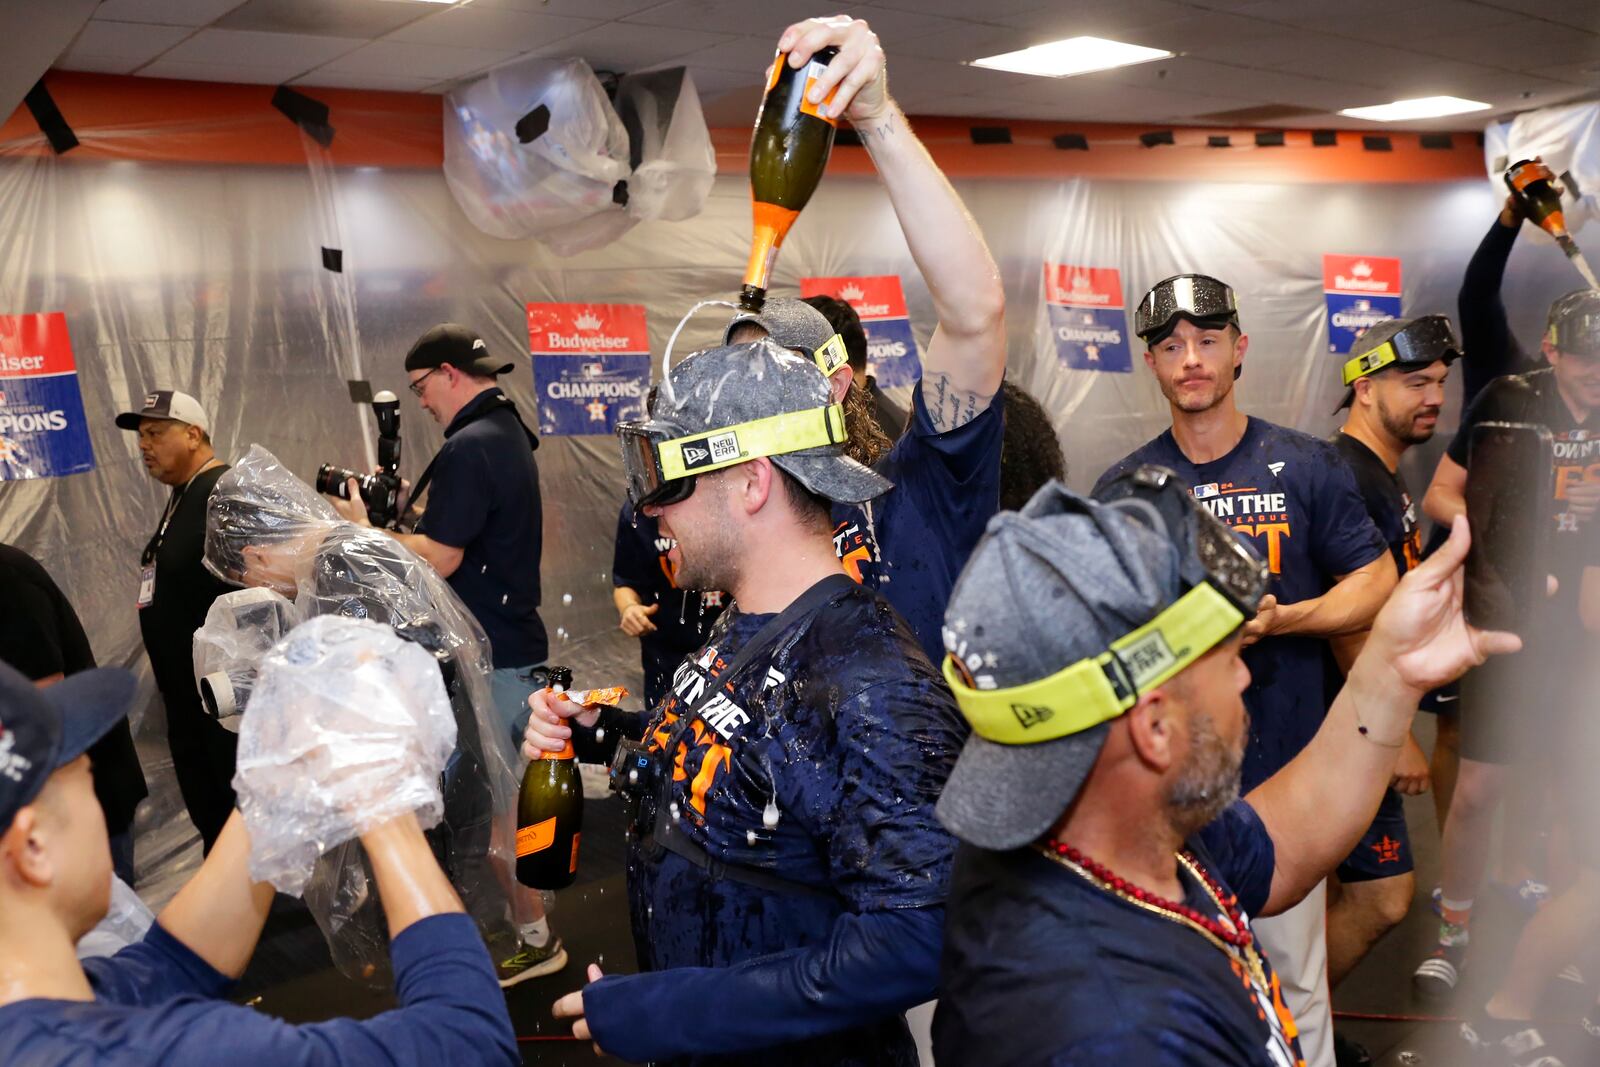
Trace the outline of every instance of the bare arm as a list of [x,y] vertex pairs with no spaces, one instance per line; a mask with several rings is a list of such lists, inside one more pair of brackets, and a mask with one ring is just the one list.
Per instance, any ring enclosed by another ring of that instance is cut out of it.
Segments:
[[1358,633],[1367,629],[1397,583],[1398,575],[1392,555],[1387,550],[1369,564],[1339,578],[1334,586],[1319,597],[1277,607],[1269,632],[1277,634],[1296,634],[1327,637]]
[[1250,793],[1246,800],[1256,809],[1274,842],[1277,862],[1265,915],[1276,914],[1295,904],[1347,856],[1372,819],[1393,773],[1417,704],[1425,692],[1455,678],[1491,654],[1515,651],[1521,643],[1514,635],[1487,632],[1468,626],[1462,613],[1462,567],[1470,540],[1466,523],[1461,520],[1436,554],[1408,574],[1373,624],[1374,639],[1363,650],[1316,736],[1292,762]]
[[838,85],[832,109],[852,122],[874,162],[918,268],[930,290],[939,321],[924,357],[924,400],[936,429],[953,429],[985,410],[999,389],[1005,368],[1004,292],[997,267],[973,218],[909,125],[903,112],[888,94],[883,50],[867,22],[840,17],[799,23],[786,30],[778,47],[790,54],[790,64],[799,68],[818,49],[834,44],[841,50],[816,88],[820,98]]
[[414,816],[407,813],[361,835],[361,840],[369,858],[388,922],[391,940],[415,922],[435,915],[463,912],[463,905],[440,867]]
[[1447,454],[1441,457],[1432,480],[1424,496],[1423,507],[1425,514],[1442,526],[1449,526],[1457,515],[1466,515],[1465,493],[1467,471]]
[[464,555],[462,548],[445,545],[424,534],[410,534],[382,531],[387,533],[424,560],[442,577],[449,578],[459,567]]
[[241,815],[235,810],[200,869],[161,912],[158,919],[163,928],[220,973],[236,980],[243,972],[257,945],[274,893],[271,884],[254,882],[249,878],[248,861],[250,840]]

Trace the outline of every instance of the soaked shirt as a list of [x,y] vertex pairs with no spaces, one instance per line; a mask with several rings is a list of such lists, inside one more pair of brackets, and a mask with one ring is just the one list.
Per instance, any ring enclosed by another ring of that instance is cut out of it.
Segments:
[[910,425],[873,469],[894,483],[894,488],[866,505],[834,504],[834,547],[850,576],[879,592],[904,617],[930,661],[937,665],[945,656],[941,632],[946,607],[957,577],[999,506],[1000,462],[1004,429],[1003,393],[997,393],[986,410],[958,428],[940,434],[930,421],[920,383],[914,390]]
[[1420,563],[1422,556],[1420,510],[1398,470],[1391,471],[1379,456],[1360,440],[1340,431],[1332,438],[1334,445],[1351,469],[1368,512],[1395,561],[1398,574],[1403,575]]
[[1578,613],[1578,597],[1584,565],[1592,563],[1592,546],[1596,533],[1596,522],[1580,520],[1566,502],[1574,485],[1600,480],[1600,411],[1592,412],[1584,422],[1576,420],[1558,391],[1553,370],[1546,370],[1499,378],[1488,385],[1469,409],[1446,452],[1454,462],[1470,470],[1469,454],[1472,429],[1484,421],[1528,422],[1546,427],[1553,436],[1555,477],[1553,494],[1548,504],[1550,535],[1550,573],[1558,579],[1557,593],[1548,600],[1546,639],[1563,641],[1568,648],[1576,646],[1582,629]]
[[[1295,1029],[1269,961],[1263,961],[1266,988],[1202,934],[1118,897],[1032,848],[995,853],[963,845],[955,861],[945,942],[941,995],[932,1030],[937,1063],[991,1067],[1109,1067],[1292,1067],[1302,1064]],[[1247,922],[1268,900],[1275,858],[1274,844],[1252,807],[1240,800],[1186,844],[1201,868],[1237,898]],[[1180,869],[1187,905],[1204,915],[1222,918],[1204,887]]]
[[625,502],[620,512],[614,549],[613,586],[632,588],[645,605],[660,605],[651,619],[657,630],[639,638],[644,671],[646,705],[653,708],[666,694],[673,672],[684,657],[702,647],[711,627],[724,608],[724,593],[680,589],[676,584],[675,567],[668,557],[673,540],[662,535],[656,518],[636,512]]
[[[1149,462],[1173,470],[1189,485],[1196,500],[1259,552],[1271,569],[1270,593],[1283,605],[1321,597],[1343,576],[1373,562],[1387,550],[1384,540],[1370,518],[1353,474],[1333,445],[1312,436],[1251,417],[1240,441],[1226,456],[1196,465],[1183,454],[1169,429],[1109,469],[1096,484],[1096,492],[1119,474]],[[1244,699],[1250,714],[1250,737],[1243,769],[1243,791],[1248,792],[1289,762],[1315,736],[1338,684],[1329,674],[1326,639],[1297,635],[1273,635],[1254,644],[1242,652],[1252,678]]]
[[[916,1065],[916,1051],[900,1013],[931,995],[936,981],[938,932],[954,841],[936,819],[933,808],[967,733],[950,694],[892,608],[869,589],[847,586],[807,620],[803,618],[729,679],[719,673],[772,617],[729,611],[715,624],[706,649],[684,662],[646,737],[650,747],[670,758],[672,783],[658,816],[717,861],[762,872],[813,890],[793,892],[714,877],[678,855],[633,842],[628,873],[630,905],[641,968],[655,973],[611,979],[589,987],[589,1016],[603,1045],[624,1058],[775,1065]],[[721,688],[686,725],[679,716],[709,684]],[[717,1049],[760,1051],[742,1059],[684,1055]],[[772,1036],[763,1041],[757,1020],[771,1020]],[[685,1024],[702,1031],[676,1044]]]

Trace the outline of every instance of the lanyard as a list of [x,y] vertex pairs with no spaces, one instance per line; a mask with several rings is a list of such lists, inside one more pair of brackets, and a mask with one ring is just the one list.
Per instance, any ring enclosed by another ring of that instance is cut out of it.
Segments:
[[141,556],[141,565],[147,566],[153,563],[163,543],[166,532],[180,505],[183,498],[194,479],[214,466],[220,465],[221,461],[214,457],[172,494],[165,509],[157,531],[147,544]]

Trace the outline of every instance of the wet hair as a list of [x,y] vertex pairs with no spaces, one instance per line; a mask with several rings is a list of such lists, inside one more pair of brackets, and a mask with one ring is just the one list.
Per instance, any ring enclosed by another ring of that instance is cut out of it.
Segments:
[[893,443],[877,421],[875,402],[867,390],[862,376],[855,376],[842,401],[848,439],[844,446],[845,454],[867,466],[871,466],[891,450]]
[[1001,383],[1004,396],[1001,466],[1000,509],[1018,511],[1049,479],[1066,480],[1066,462],[1056,432],[1046,411],[1033,396],[1008,380]]
[[858,377],[866,373],[868,351],[866,335],[858,314],[847,302],[830,296],[820,295],[803,298],[802,302],[821,312],[844,343],[847,353],[849,365]]

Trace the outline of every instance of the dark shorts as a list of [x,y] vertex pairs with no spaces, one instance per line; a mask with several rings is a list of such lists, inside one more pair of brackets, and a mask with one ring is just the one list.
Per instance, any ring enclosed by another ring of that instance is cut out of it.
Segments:
[[1347,884],[1378,880],[1413,872],[1414,866],[1402,798],[1392,787],[1385,794],[1373,822],[1350,855],[1337,869],[1336,874],[1341,883]]
[[1454,715],[1460,708],[1460,682],[1456,681],[1431,691],[1424,696],[1418,707],[1419,712],[1440,715]]

